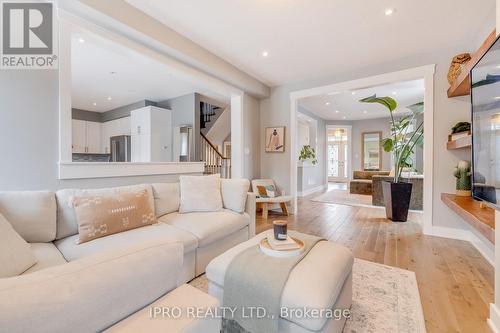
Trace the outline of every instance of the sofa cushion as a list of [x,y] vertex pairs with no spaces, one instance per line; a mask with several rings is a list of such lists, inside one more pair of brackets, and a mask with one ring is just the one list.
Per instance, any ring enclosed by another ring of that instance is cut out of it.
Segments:
[[214,175],[204,176],[180,176],[180,195],[181,193],[179,212],[181,213],[198,212],[212,212],[221,210],[223,208],[221,192],[220,177],[219,173]]
[[19,275],[35,264],[36,260],[29,245],[12,227],[2,214],[0,214],[0,278],[10,277]]
[[189,232],[198,238],[198,247],[203,247],[211,244],[216,241],[225,237],[247,226],[250,222],[250,218],[248,214],[240,214],[229,210],[224,209],[218,212],[198,212],[182,214],[178,213],[169,214],[159,218],[159,221],[175,227]]
[[178,182],[174,183],[158,183],[152,184],[153,191],[155,204],[155,209],[156,217],[160,217],[166,214],[178,211],[180,202],[180,186]]
[[182,243],[164,243],[146,242],[117,251],[109,251],[72,262],[12,278],[0,279],[0,331],[13,333],[18,332],[70,332],[75,333],[100,332],[155,301],[177,286],[177,277],[182,265]]
[[0,211],[5,217],[20,236],[28,242],[50,242],[54,240],[56,235],[56,203],[54,193],[46,191],[21,191],[17,192],[0,192]]
[[217,313],[219,303],[217,299],[188,284],[183,284],[166,295],[148,306],[137,312],[108,329],[103,333],[126,333],[149,332],[190,333],[220,333],[221,320],[216,316],[197,317],[183,311],[183,315],[178,317],[163,315],[162,313],[152,312],[151,309],[171,309],[175,308],[184,309],[203,309],[203,313],[210,311]]
[[57,230],[56,239],[61,239],[78,233],[78,225],[74,209],[71,203],[71,199],[76,196],[97,196],[108,195],[118,193],[134,191],[143,189],[147,189],[150,196],[151,205],[154,205],[154,200],[153,191],[151,185],[146,184],[136,185],[110,188],[96,189],[67,189],[56,191],[57,207]]
[[184,246],[184,254],[193,251],[198,245],[197,239],[190,233],[162,223],[156,224],[139,228],[97,239],[84,243],[78,245],[78,235],[74,235],[63,239],[58,240],[54,243],[67,261],[72,261],[94,254],[113,249],[126,248],[137,243],[156,239],[165,242],[182,242]]
[[221,179],[221,191],[223,202],[224,208],[229,209],[238,213],[243,213],[245,210],[247,195],[249,189],[250,183],[247,179]]
[[31,250],[35,257],[37,261],[37,263],[22,274],[32,273],[50,267],[67,263],[62,254],[53,243],[30,243]]
[[94,239],[103,237],[156,223],[156,218],[154,210],[154,204],[151,204],[150,195],[146,189],[142,190],[109,194],[108,195],[75,197],[72,201],[76,214],[78,224],[79,236],[79,243],[87,242]]

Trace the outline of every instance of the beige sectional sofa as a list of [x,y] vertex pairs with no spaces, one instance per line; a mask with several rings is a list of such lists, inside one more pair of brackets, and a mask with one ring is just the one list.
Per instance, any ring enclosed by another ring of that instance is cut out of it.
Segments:
[[[87,326],[71,329],[72,332],[85,332],[105,329],[163,296],[180,285],[203,273],[208,263],[221,253],[255,235],[255,197],[251,192],[246,196],[245,212],[236,212],[226,208],[215,212],[199,212],[182,214],[178,212],[180,197],[179,183],[133,185],[150,190],[159,223],[119,233],[78,244],[78,228],[74,210],[70,204],[71,198],[78,194],[97,195],[104,192],[128,190],[132,187],[92,190],[64,189],[55,193],[46,191],[20,192],[0,192],[0,213],[4,215],[19,235],[29,243],[38,262],[20,276],[0,279],[0,327],[10,327],[12,331],[63,331],[69,327],[63,323],[73,320]],[[235,200],[229,188],[222,192],[223,203]],[[24,317],[31,307],[35,307],[30,315],[37,313],[33,319]],[[19,307],[10,303],[13,298],[22,300]],[[16,320],[23,320],[31,323],[20,325],[16,330]],[[56,292],[55,299],[50,299],[49,292]],[[58,320],[63,322],[62,326],[57,325]],[[196,298],[196,289],[191,297]],[[89,315],[88,321],[81,320]]]

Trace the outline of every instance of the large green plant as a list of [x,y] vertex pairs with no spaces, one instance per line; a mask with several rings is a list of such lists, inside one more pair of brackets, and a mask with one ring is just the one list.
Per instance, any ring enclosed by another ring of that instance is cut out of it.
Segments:
[[304,145],[300,152],[299,157],[299,159],[300,161],[311,160],[312,164],[314,165],[318,163],[317,159],[316,158],[316,153],[314,148],[310,147],[310,145]]
[[414,165],[411,157],[414,152],[415,146],[423,146],[423,123],[413,126],[417,115],[423,112],[423,102],[414,104],[407,107],[411,111],[411,115],[397,117],[393,114],[397,107],[397,103],[392,97],[378,97],[374,95],[360,100],[360,102],[367,103],[377,103],[382,105],[387,108],[390,114],[391,124],[391,136],[381,140],[381,144],[385,152],[392,152],[394,157],[394,182],[399,182],[403,168]]

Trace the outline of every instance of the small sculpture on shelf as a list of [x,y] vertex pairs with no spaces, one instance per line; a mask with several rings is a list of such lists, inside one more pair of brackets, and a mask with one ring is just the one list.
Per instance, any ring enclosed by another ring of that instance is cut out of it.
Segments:
[[459,196],[465,196],[463,197],[471,196],[471,165],[469,161],[460,161],[455,169],[453,174],[456,178],[456,195]]

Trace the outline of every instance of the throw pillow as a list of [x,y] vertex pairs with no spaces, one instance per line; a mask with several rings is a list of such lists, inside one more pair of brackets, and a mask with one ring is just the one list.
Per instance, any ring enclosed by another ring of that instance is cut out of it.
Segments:
[[259,196],[263,198],[274,198],[276,195],[276,190],[274,186],[272,185],[264,186],[261,185],[257,186]]
[[130,192],[116,193],[112,195],[95,196],[73,197],[72,202],[74,207],[78,225],[79,237],[79,243],[87,242],[94,239],[156,223],[155,211],[153,206],[151,205],[150,196],[147,190],[141,190],[134,192]]
[[222,209],[223,203],[222,205],[220,174],[214,174],[216,175],[204,176],[180,176],[180,193],[181,195],[179,213],[197,212],[218,211]]
[[13,228],[4,216],[0,213],[0,278],[5,278],[19,275],[37,263],[37,261],[33,254],[30,246]]
[[224,208],[240,213],[244,212],[247,198],[247,193],[249,189],[250,183],[247,179],[221,179],[221,188],[223,203]]

